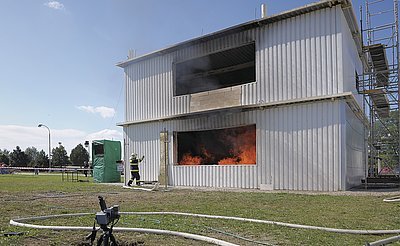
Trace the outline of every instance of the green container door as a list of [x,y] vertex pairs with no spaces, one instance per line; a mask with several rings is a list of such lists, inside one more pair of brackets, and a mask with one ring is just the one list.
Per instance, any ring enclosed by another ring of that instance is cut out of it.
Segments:
[[94,181],[101,183],[106,183],[121,182],[121,175],[118,169],[118,165],[117,161],[121,160],[121,145],[119,141],[103,140],[94,140],[92,143],[92,153],[93,173]]

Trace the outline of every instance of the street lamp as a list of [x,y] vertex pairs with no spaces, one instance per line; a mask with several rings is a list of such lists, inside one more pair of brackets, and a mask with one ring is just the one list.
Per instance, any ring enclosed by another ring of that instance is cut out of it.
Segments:
[[90,145],[89,141],[85,141],[84,144],[85,147],[88,148],[89,160],[90,163]]
[[49,140],[48,138],[49,146],[49,153],[48,151],[49,155],[49,168],[51,168],[51,158],[50,160],[51,154],[51,144],[50,131],[49,127],[47,127],[47,126],[43,124],[39,124],[38,127],[43,127],[48,128],[47,129],[49,133]]

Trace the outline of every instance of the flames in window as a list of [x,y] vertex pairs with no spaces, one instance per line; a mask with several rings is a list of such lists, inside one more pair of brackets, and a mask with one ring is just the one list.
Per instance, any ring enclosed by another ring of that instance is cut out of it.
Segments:
[[204,131],[180,132],[176,132],[178,156],[178,165],[226,165],[249,164],[256,164],[256,126],[253,125],[239,127]]

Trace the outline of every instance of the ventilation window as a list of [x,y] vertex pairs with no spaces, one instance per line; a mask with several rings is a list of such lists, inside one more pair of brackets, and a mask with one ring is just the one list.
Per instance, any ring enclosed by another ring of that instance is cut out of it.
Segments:
[[222,51],[182,62],[176,64],[175,69],[175,95],[181,95],[190,94],[224,88],[252,82],[254,82],[256,77],[255,64],[255,42],[238,47]]
[[357,72],[358,71],[355,71],[355,75],[356,89],[359,94],[360,92],[360,83],[359,76]]

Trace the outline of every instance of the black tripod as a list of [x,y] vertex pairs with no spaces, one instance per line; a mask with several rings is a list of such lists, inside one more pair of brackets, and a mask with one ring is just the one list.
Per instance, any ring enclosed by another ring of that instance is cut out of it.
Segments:
[[101,229],[103,230],[103,233],[100,238],[99,238],[97,242],[97,246],[116,246],[118,245],[114,236],[112,233],[112,229],[114,225],[113,223],[109,229],[106,225],[101,225]]
[[[103,211],[96,213],[96,217],[91,234],[90,234],[85,238],[91,240],[91,246],[96,238],[97,231],[96,226],[96,222],[100,225],[100,229],[104,232],[97,241],[97,246],[118,246],[117,242],[113,234],[112,235],[114,225],[118,223],[120,217],[119,212],[119,206],[114,206],[110,208],[107,208],[103,197],[99,196],[99,200],[100,206]],[[112,226],[108,227],[109,223]]]
[[[113,234],[112,235],[112,230],[113,226],[117,223],[115,223],[109,228],[108,229],[107,225],[100,225],[100,227],[103,231],[103,233],[97,241],[97,246],[116,246],[118,245],[116,240]],[[91,245],[93,245],[94,240],[95,242],[97,232],[96,225],[95,227],[96,221],[93,226],[93,229],[91,233],[86,237],[87,241],[89,238],[91,241]]]

